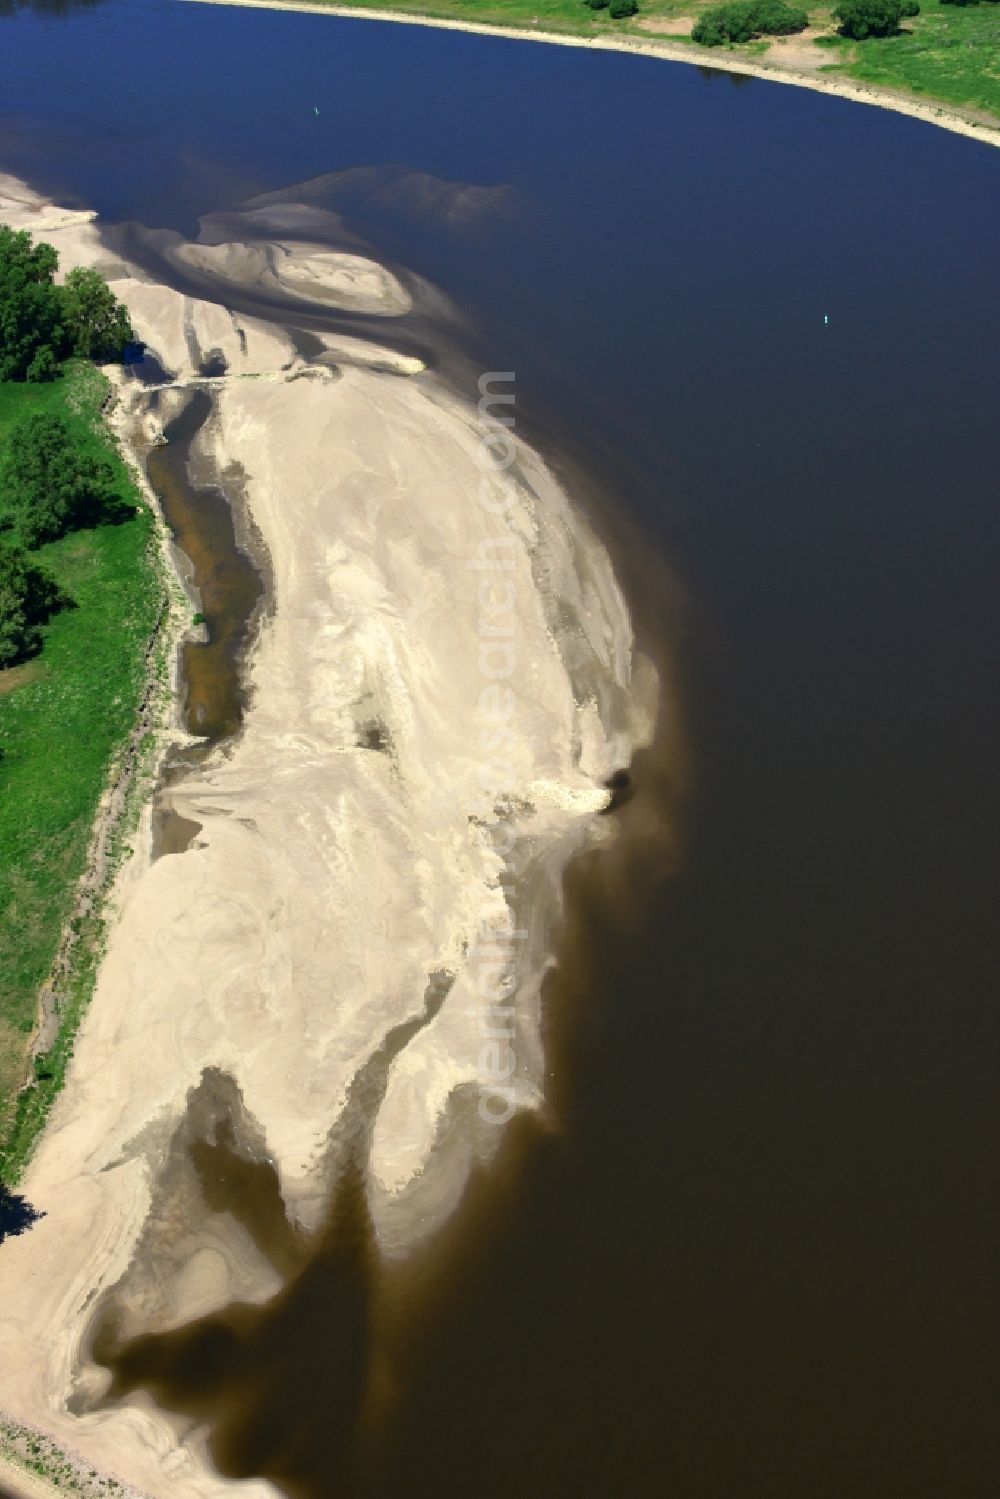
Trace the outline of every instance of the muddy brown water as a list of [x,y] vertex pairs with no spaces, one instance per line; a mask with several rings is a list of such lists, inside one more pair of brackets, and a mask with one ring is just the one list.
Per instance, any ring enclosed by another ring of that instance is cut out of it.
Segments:
[[207,640],[187,639],[182,646],[183,720],[189,732],[213,741],[234,734],[240,725],[245,701],[239,659],[249,640],[253,623],[266,595],[261,571],[239,540],[233,502],[235,480],[231,480],[229,495],[216,485],[196,485],[191,478],[191,450],[197,434],[211,415],[211,398],[205,389],[192,390],[181,413],[164,427],[165,444],[152,447],[146,459],[147,474],[176,545],[190,564],[192,582],[198,592]]

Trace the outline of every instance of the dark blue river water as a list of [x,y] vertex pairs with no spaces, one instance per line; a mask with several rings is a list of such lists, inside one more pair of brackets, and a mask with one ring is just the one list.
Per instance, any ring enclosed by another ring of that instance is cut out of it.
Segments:
[[[117,220],[195,232],[198,216],[320,175],[356,171],[330,189],[349,226],[380,252],[442,287],[463,312],[464,353],[517,376],[519,420],[591,505],[624,577],[642,635],[670,667],[690,750],[691,793],[675,806],[676,761],[653,752],[638,769],[639,791],[680,821],[684,861],[671,878],[641,862],[575,870],[549,1023],[561,1136],[519,1135],[495,1180],[479,1184],[430,1260],[397,1275],[378,1326],[326,1265],[314,1274],[309,1312],[239,1325],[200,1382],[183,1362],[142,1376],[166,1402],[211,1422],[216,1460],[230,1474],[268,1473],[295,1494],[463,1499],[994,1499],[1000,1478],[998,874],[1000,555],[996,441],[1000,152],[903,117],[795,89],[646,60],[409,27],[152,0],[0,8],[0,167]],[[372,1417],[359,1415],[376,1345],[392,1391]],[[459,200],[442,182],[496,190]]]

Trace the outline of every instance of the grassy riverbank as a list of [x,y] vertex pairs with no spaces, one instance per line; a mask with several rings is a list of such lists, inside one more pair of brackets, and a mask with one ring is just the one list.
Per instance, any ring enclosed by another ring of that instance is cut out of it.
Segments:
[[921,0],[921,15],[904,21],[900,36],[853,42],[838,36],[829,4],[806,6],[810,22],[808,32],[785,39],[761,40],[742,45],[708,48],[690,42],[691,25],[713,0],[641,0],[638,16],[614,21],[607,10],[593,11],[581,0],[390,0],[311,0],[314,5],[437,18],[458,24],[475,23],[594,39],[614,39],[639,45],[660,42],[690,45],[693,60],[723,68],[728,60],[746,59],[780,71],[827,79],[850,78],[875,88],[901,92],[921,101],[939,101],[1000,124],[1000,5],[987,0],[974,6],[942,5],[939,0]]
[[77,920],[71,955],[58,985],[59,1031],[36,1066],[36,1085],[18,1098],[37,1021],[38,997],[59,948],[61,934],[72,914],[102,793],[132,731],[147,676],[146,652],[164,600],[152,539],[153,517],[131,478],[100,413],[108,382],[92,365],[74,361],[63,378],[47,384],[0,383],[0,444],[14,423],[35,412],[54,412],[66,417],[81,448],[111,463],[120,497],[136,512],[124,522],[73,531],[33,553],[73,602],[45,626],[43,651],[22,665],[0,672],[0,951],[0,1179],[15,1179],[63,1073],[77,1021],[88,996],[101,937],[99,892],[91,910]]
[[942,5],[939,0],[921,0],[921,15],[905,22],[900,36],[854,42],[834,36],[829,44],[831,60],[841,64],[846,75],[874,86],[905,90],[920,98],[937,99],[984,113],[1000,121],[1000,6],[993,2],[967,6]]

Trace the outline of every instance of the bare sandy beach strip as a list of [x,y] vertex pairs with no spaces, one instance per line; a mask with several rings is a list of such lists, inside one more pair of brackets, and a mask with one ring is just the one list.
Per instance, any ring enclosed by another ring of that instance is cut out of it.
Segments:
[[926,103],[890,90],[880,89],[848,79],[819,76],[812,65],[804,66],[800,52],[791,51],[787,61],[779,45],[761,61],[754,62],[690,45],[680,45],[662,40],[644,40],[634,37],[581,37],[530,29],[501,26],[354,7],[311,3],[306,0],[189,0],[189,3],[216,4],[338,16],[359,20],[392,22],[601,51],[621,52],[716,69],[791,85],[903,114],[994,146],[1000,146],[1000,126],[991,126],[946,104]]
[[[153,409],[142,385],[119,378],[120,419],[138,454],[188,398],[187,382],[211,393],[213,413],[196,440],[195,463],[230,486],[266,560],[272,599],[247,663],[248,706],[241,732],[157,796],[197,831],[186,850],[154,859],[149,811],[118,891],[119,915],[66,1082],[21,1188],[44,1217],[0,1252],[0,1407],[142,1491],[193,1499],[232,1490],[211,1468],[200,1429],[179,1429],[145,1397],[97,1409],[108,1378],[88,1352],[95,1308],[109,1292],[123,1332],[160,1331],[239,1299],[260,1303],[281,1285],[281,1269],[232,1215],[203,1201],[183,1147],[236,1120],[237,1146],[274,1165],[287,1209],[304,1239],[320,1222],[346,1151],[364,1167],[374,1231],[384,1255],[400,1254],[431,1232],[457,1202],[473,1162],[489,1160],[510,1114],[544,1102],[539,993],[566,863],[578,849],[613,836],[603,783],[653,732],[656,674],[634,651],[629,617],[606,553],[540,458],[502,424],[503,371],[483,386],[496,400],[487,419],[391,345],[391,320],[408,306],[406,291],[386,269],[308,241],[178,247],[177,258],[218,278],[220,302],[182,296],[108,253],[91,214],[56,209],[8,178],[0,182],[0,219],[53,242],[62,263],[100,265],[169,375]],[[234,314],[222,304],[225,283],[269,276],[274,294],[383,313],[385,345],[327,335],[327,353],[306,363],[281,327]],[[208,381],[199,371],[209,356],[227,372]],[[237,1486],[255,1499],[274,1491],[258,1481]],[[351,1087],[377,1075],[369,1096]]]

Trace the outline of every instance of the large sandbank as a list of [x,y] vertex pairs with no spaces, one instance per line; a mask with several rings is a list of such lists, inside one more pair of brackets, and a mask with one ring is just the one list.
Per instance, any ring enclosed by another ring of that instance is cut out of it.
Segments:
[[802,50],[777,45],[762,59],[753,62],[720,50],[626,35],[585,37],[545,31],[424,16],[416,14],[296,0],[190,0],[194,3],[228,5],[340,16],[352,19],[415,25],[599,51],[611,51],[695,65],[791,85],[903,114],[995,146],[1000,146],[1000,126],[991,125],[952,106],[917,99],[902,92],[878,88],[846,78],[818,76],[814,65],[804,66]]
[[[91,214],[53,208],[11,179],[0,179],[0,219],[54,243],[62,265],[100,265],[169,375],[153,409],[139,382],[119,380],[120,418],[138,457],[195,383],[211,392],[214,412],[199,436],[194,461],[229,484],[268,570],[272,598],[246,664],[248,705],[242,730],[156,797],[198,831],[186,850],[154,859],[149,809],[118,891],[119,916],[66,1081],[21,1188],[44,1218],[0,1249],[0,1407],[143,1491],[192,1499],[232,1489],[212,1469],[200,1428],[179,1429],[145,1397],[96,1408],[108,1380],[88,1351],[95,1306],[112,1306],[123,1332],[156,1331],[239,1299],[262,1302],[279,1287],[282,1271],[234,1218],[203,1200],[185,1160],[185,1146],[238,1116],[239,1147],[274,1165],[286,1206],[304,1240],[318,1226],[346,1151],[365,1171],[374,1230],[383,1254],[405,1253],[454,1207],[473,1162],[488,1160],[503,1132],[491,1119],[543,1104],[539,993],[565,862],[584,844],[612,836],[603,781],[651,735],[656,675],[635,655],[628,615],[606,554],[537,454],[390,347],[328,336],[325,356],[305,363],[281,327],[233,314],[221,302],[225,277],[268,275],[293,300],[380,310],[387,328],[407,304],[404,291],[383,268],[303,242],[187,248],[187,258],[220,279],[220,302],[185,297],[107,252]],[[351,1086],[378,1064],[380,1083],[367,1098]],[[207,382],[199,372],[209,355],[228,372]],[[238,1486],[256,1499],[274,1491],[257,1480]]]

